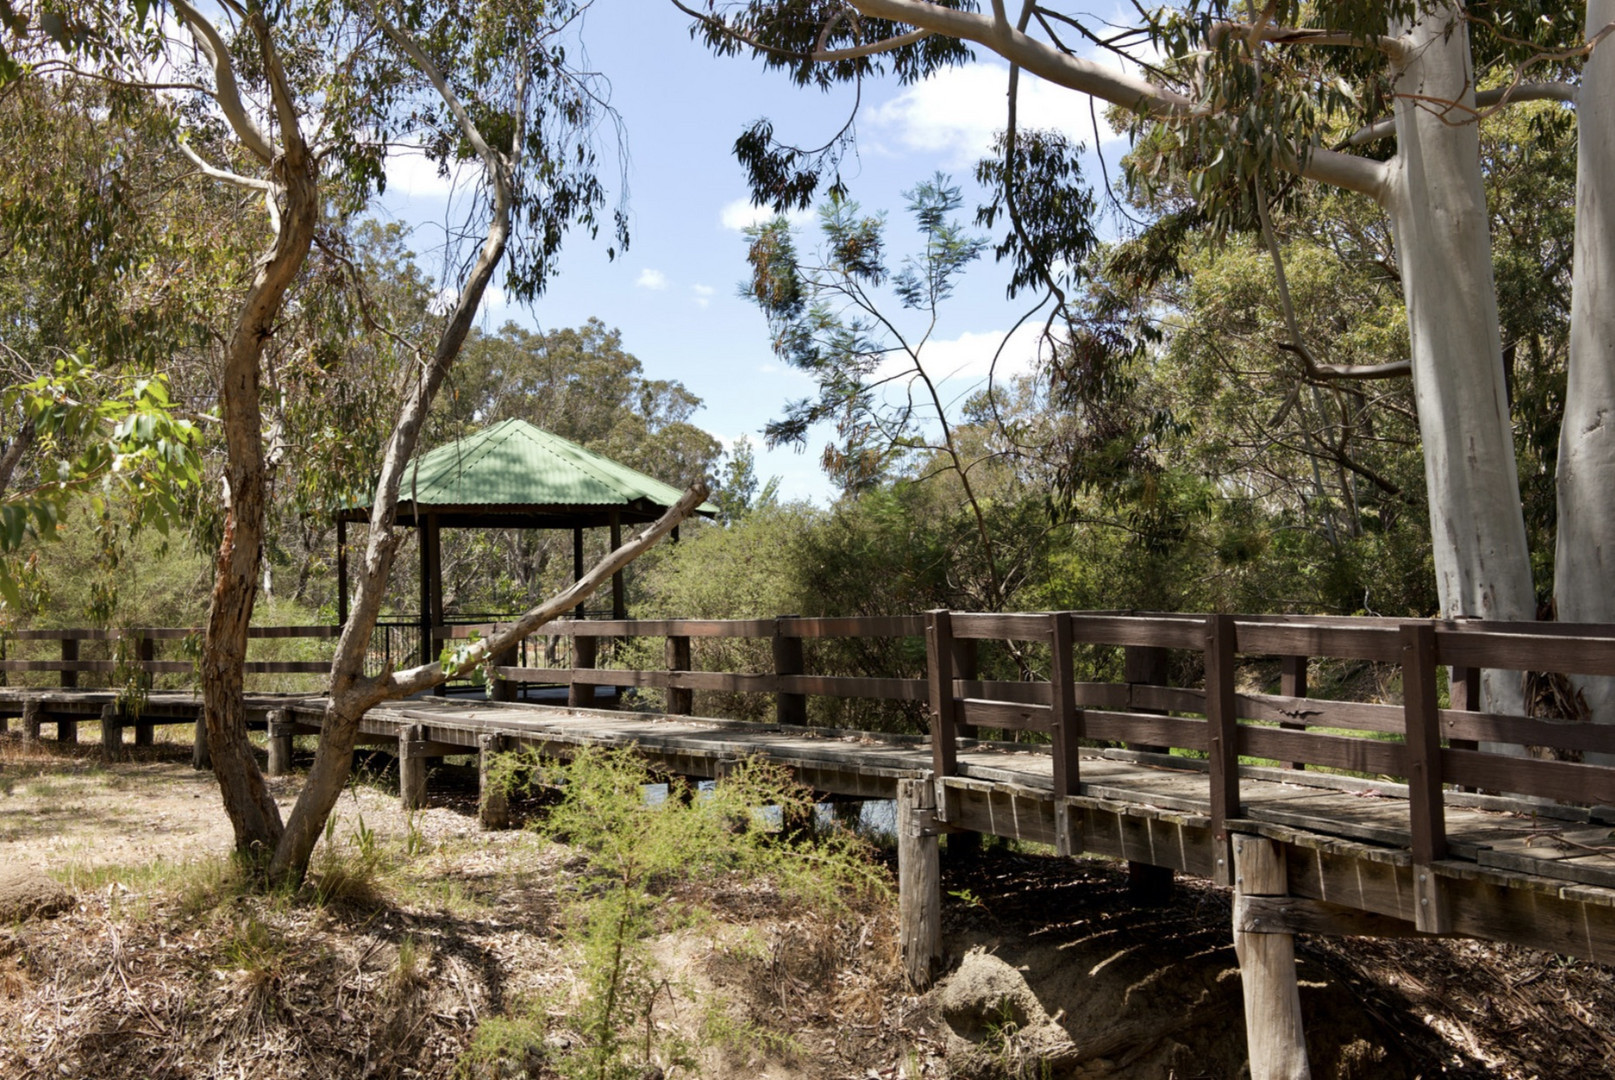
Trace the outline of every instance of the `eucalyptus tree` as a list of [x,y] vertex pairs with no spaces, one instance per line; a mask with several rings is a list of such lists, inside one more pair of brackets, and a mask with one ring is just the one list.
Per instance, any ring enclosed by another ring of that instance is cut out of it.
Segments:
[[[209,180],[261,197],[267,236],[260,254],[241,270],[228,327],[219,344],[217,396],[225,454],[223,517],[201,667],[208,742],[238,849],[266,859],[275,878],[298,880],[347,775],[359,718],[373,703],[418,692],[487,659],[486,643],[440,665],[366,678],[363,665],[393,556],[404,535],[393,526],[400,485],[436,393],[457,358],[489,284],[502,269],[508,294],[529,301],[544,288],[569,226],[596,231],[605,197],[592,147],[602,96],[590,78],[567,66],[565,44],[580,6],[568,3],[485,3],[385,6],[223,4],[206,14],[185,0],[171,0],[172,19],[154,19],[148,6],[87,5],[63,22],[52,10],[6,24],[10,34],[39,28],[56,43],[17,76],[38,78],[71,68],[165,103],[174,119],[178,152]],[[408,335],[378,324],[367,327],[397,350],[399,411],[381,449],[371,525],[357,583],[354,613],[337,644],[324,728],[314,768],[285,826],[262,781],[248,742],[243,694],[245,648],[261,563],[270,482],[280,456],[291,452],[278,411],[265,412],[264,351],[282,327],[314,244],[333,266],[344,262],[337,233],[383,183],[388,151],[403,142],[446,166],[464,160],[478,166],[465,200],[482,243],[460,269],[459,287],[445,314],[422,334]],[[699,486],[660,523],[617,551],[564,598],[540,606],[492,643],[496,652],[571,605],[664,534],[701,499]],[[621,211],[613,221],[617,244],[627,242]],[[25,53],[12,39],[7,56]]]
[[[757,0],[678,5],[698,18],[694,28],[719,52],[750,51],[805,85],[857,80],[888,70],[911,82],[983,50],[1009,61],[1008,106],[997,194],[1016,210],[1003,250],[1035,279],[1059,288],[1051,252],[1071,223],[1049,209],[1049,185],[1035,184],[1020,149],[1047,142],[1047,135],[1016,131],[1017,88],[1023,71],[1114,108],[1191,196],[1195,212],[1216,227],[1250,226],[1303,180],[1357,194],[1379,206],[1390,220],[1408,320],[1409,355],[1381,362],[1408,361],[1417,403],[1439,596],[1444,615],[1531,620],[1536,607],[1507,401],[1479,130],[1497,112],[1527,100],[1575,101],[1580,153],[1570,406],[1560,452],[1557,578],[1562,617],[1615,619],[1615,570],[1601,555],[1615,512],[1605,493],[1615,442],[1602,420],[1615,394],[1615,305],[1604,292],[1615,276],[1614,212],[1615,60],[1604,46],[1615,11],[1609,0],[1574,5],[1410,0],[1381,4],[1236,4],[1197,0],[1142,14],[1133,26],[1111,27],[1072,5],[996,0],[979,12],[968,0]],[[775,143],[769,125],[758,125],[737,144],[760,200],[799,203],[835,165],[841,145],[811,153]],[[1498,703],[1517,697],[1513,680],[1487,676],[1487,693]],[[1070,154],[1064,191],[1080,183]],[[1307,341],[1287,342],[1306,359]]]

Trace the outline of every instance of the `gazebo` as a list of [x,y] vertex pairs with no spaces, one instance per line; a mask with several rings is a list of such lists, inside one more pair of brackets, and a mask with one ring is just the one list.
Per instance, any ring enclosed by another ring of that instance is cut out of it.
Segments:
[[[678,489],[522,420],[509,418],[417,457],[407,466],[398,502],[397,523],[418,530],[420,549],[420,613],[422,664],[435,660],[434,629],[444,624],[440,533],[444,528],[571,529],[573,536],[574,581],[582,576],[584,529],[609,528],[611,548],[620,547],[622,525],[653,522],[683,495]],[[346,524],[369,522],[370,506],[346,507],[337,513],[339,622],[346,624],[348,601]],[[619,571],[612,580],[612,618],[625,618],[623,574]],[[696,512],[712,517],[718,508],[706,502]]]

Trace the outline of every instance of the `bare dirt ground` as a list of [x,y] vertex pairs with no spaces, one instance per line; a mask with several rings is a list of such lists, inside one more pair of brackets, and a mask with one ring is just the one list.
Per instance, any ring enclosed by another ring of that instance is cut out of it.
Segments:
[[[559,939],[560,885],[576,862],[573,852],[530,831],[481,832],[470,785],[447,775],[434,780],[433,808],[406,815],[384,782],[355,784],[342,801],[330,843],[344,858],[326,863],[331,895],[258,896],[234,886],[225,860],[232,840],[209,775],[192,772],[179,745],[130,751],[130,760],[101,767],[96,746],[22,748],[14,734],[0,737],[0,867],[39,867],[70,888],[75,900],[63,914],[0,926],[0,1077],[554,1077],[541,1056],[472,1063],[466,1048],[510,1017],[538,1015],[549,1046],[573,1041],[578,959]],[[953,973],[929,996],[911,995],[898,978],[890,902],[832,920],[790,909],[761,882],[707,881],[701,899],[714,918],[665,933],[656,946],[668,991],[650,1021],[657,1039],[681,1034],[695,1049],[684,1065],[652,1076],[810,1080],[943,1077],[1228,1078],[1243,1076],[1244,1037],[1226,894],[1184,884],[1165,907],[1132,906],[1116,865],[992,850],[946,864],[944,930]],[[1478,943],[1308,939],[1298,943],[1309,1046],[1316,1077],[1615,1078],[1615,994],[1608,969]],[[271,780],[277,799],[288,806],[301,779]],[[366,874],[353,869],[360,846],[383,853]]]

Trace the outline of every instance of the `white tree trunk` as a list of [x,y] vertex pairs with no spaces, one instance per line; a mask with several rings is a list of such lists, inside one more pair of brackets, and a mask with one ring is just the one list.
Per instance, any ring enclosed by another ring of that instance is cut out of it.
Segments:
[[[1433,8],[1406,30],[1407,51],[1395,79],[1398,150],[1384,200],[1392,220],[1409,321],[1414,385],[1422,438],[1438,589],[1443,615],[1512,620],[1533,620],[1535,605],[1506,392],[1477,125],[1473,121],[1473,76],[1467,28],[1456,5]],[[1522,700],[1518,672],[1488,672],[1482,687],[1487,709],[1516,712]]]
[[[1572,622],[1615,622],[1615,492],[1610,491],[1615,475],[1615,309],[1610,292],[1615,283],[1615,93],[1615,47],[1607,40],[1588,57],[1576,103],[1579,146],[1568,379],[1557,471],[1558,517],[1554,589],[1558,620]],[[1576,680],[1595,722],[1615,723],[1615,678],[1591,677]],[[1590,38],[1615,19],[1615,0],[1589,0],[1586,6],[1586,34]],[[1615,765],[1615,755],[1597,755],[1598,762]]]

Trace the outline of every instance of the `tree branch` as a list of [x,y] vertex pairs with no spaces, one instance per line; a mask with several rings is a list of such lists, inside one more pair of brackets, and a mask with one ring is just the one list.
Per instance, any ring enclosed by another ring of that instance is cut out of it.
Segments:
[[1093,95],[1130,109],[1144,108],[1163,114],[1186,114],[1194,109],[1192,100],[1149,82],[1072,55],[1068,55],[989,16],[940,7],[922,0],[849,0],[862,13],[985,45],[1009,61],[1052,83]]
[[[1525,102],[1549,100],[1575,104],[1579,87],[1563,82],[1534,84],[1520,84],[1477,92],[1476,97],[1477,118],[1483,118],[1506,106]],[[1388,116],[1361,128],[1346,140],[1346,145],[1363,146],[1395,134],[1396,128],[1394,116]]]
[[273,146],[246,109],[241,97],[227,47],[216,27],[185,0],[173,0],[175,10],[186,24],[200,48],[212,66],[217,87],[214,95],[232,128],[243,145],[265,165],[271,164],[274,156]]

